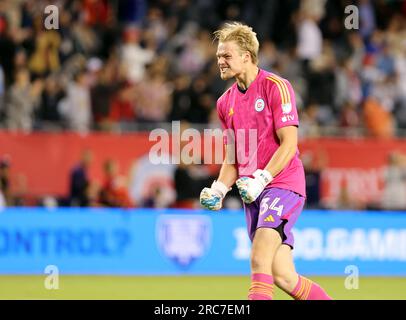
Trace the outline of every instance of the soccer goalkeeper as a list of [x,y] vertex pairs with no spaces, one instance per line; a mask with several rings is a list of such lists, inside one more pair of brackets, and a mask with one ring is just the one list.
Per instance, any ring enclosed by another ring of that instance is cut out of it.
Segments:
[[[255,32],[248,26],[236,22],[228,23],[214,34],[218,41],[217,58],[221,79],[226,80],[233,78],[237,81],[217,100],[218,115],[224,128],[233,132],[233,139],[225,135],[226,156],[218,178],[209,188],[204,188],[200,195],[200,202],[203,207],[212,210],[221,210],[223,199],[235,182],[244,204],[249,236],[252,242],[251,261],[251,284],[248,295],[249,300],[271,300],[273,296],[273,285],[276,285],[297,300],[324,300],[331,299],[321,287],[312,281],[297,274],[294,266],[292,252],[294,241],[291,230],[303,208],[305,200],[305,182],[304,169],[300,159],[297,145],[299,124],[293,89],[288,81],[272,73],[258,68],[258,54],[259,44]],[[248,134],[239,133],[256,129],[256,155],[248,154],[249,162],[243,163],[237,155],[246,154],[253,141],[247,141]]]

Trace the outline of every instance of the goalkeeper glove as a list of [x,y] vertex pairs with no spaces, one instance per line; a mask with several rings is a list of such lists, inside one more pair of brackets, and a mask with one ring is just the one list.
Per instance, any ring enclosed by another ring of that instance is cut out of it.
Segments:
[[214,181],[209,189],[208,187],[207,187],[202,190],[200,196],[200,201],[201,205],[207,209],[212,210],[217,210],[221,209],[222,205],[222,202],[226,194],[230,189],[227,188],[222,182],[218,181]]
[[257,169],[253,174],[254,178],[245,177],[239,178],[236,182],[240,195],[243,201],[248,204],[256,200],[261,193],[267,185],[271,182],[273,178],[269,171],[265,170]]

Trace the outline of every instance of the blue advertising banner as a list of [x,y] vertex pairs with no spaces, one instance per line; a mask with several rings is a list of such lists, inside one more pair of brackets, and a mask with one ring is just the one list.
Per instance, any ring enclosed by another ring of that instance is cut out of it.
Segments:
[[[158,210],[138,209],[134,210],[62,208],[50,210],[42,208],[9,208],[0,212],[0,274],[42,274],[48,265],[56,265],[62,274],[101,274],[168,275],[191,274],[197,275],[214,274],[222,275],[249,274],[250,243],[246,230],[244,213],[240,211],[230,211],[210,212],[202,210],[180,210],[168,209]],[[303,212],[294,229],[295,241],[294,257],[297,269],[301,274],[316,275],[343,275],[354,266],[364,275],[406,275],[406,214],[385,212],[319,211],[308,210]]]

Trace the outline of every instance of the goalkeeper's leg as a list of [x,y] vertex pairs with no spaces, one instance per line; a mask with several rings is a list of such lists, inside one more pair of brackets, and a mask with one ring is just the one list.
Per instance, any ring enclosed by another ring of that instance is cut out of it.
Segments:
[[280,288],[296,300],[332,300],[323,289],[317,284],[311,280],[297,274],[293,261],[292,250],[289,245],[282,244],[277,251],[273,261],[272,268],[274,283]]
[[281,238],[279,234],[276,230],[269,228],[258,228],[255,233],[252,246],[251,255],[251,285],[249,289],[248,299],[253,300],[273,300],[273,286],[272,263],[273,258],[278,248],[281,244]]

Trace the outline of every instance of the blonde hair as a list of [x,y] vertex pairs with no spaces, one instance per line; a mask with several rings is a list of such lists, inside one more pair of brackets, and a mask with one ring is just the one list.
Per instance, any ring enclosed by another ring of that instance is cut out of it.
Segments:
[[224,24],[222,28],[214,32],[214,39],[220,42],[235,41],[241,51],[248,51],[251,56],[253,64],[258,64],[258,57],[259,43],[255,33],[252,28],[248,26],[238,22],[230,22]]

